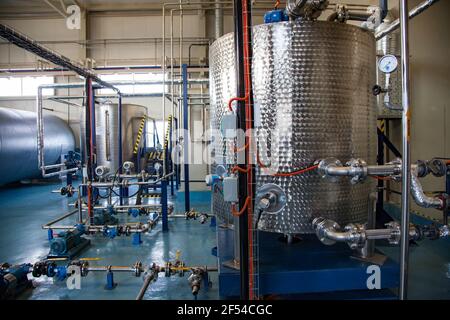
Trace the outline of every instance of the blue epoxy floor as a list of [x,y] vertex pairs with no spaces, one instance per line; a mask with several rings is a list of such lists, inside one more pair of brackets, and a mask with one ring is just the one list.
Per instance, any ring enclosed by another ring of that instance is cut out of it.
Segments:
[[[67,198],[50,192],[62,186],[58,184],[45,184],[41,185],[28,185],[0,188],[0,262],[19,263],[36,261],[46,256],[48,250],[47,232],[41,229],[41,225],[68,212]],[[92,245],[80,257],[102,258],[102,260],[91,262],[91,265],[119,265],[130,266],[139,260],[146,264],[151,262],[160,263],[174,259],[177,250],[181,250],[181,258],[189,265],[207,265],[212,266],[216,264],[216,258],[211,255],[211,248],[216,245],[216,231],[207,224],[203,225],[196,221],[188,221],[178,218],[172,218],[169,225],[171,230],[167,233],[162,233],[160,224],[150,233],[143,236],[143,243],[140,247],[132,245],[130,236],[111,239],[100,237],[92,237]],[[411,246],[409,297],[413,299],[450,299],[450,239],[434,241],[423,241],[416,246]],[[63,282],[56,282],[43,276],[35,281],[36,288],[21,296],[20,299],[134,299],[142,284],[142,278],[137,278],[127,273],[123,274],[115,273],[115,281],[119,284],[116,289],[108,291],[103,288],[106,281],[104,273],[91,273],[82,279],[82,290],[68,290]],[[152,284],[144,299],[192,299],[186,275],[184,278],[174,277],[166,278],[161,274],[159,279]],[[191,198],[193,208],[199,211],[210,212],[209,192],[194,192]],[[202,288],[198,299],[218,299],[217,274],[211,274],[212,286],[207,292]],[[398,247],[385,246],[381,245],[381,249],[394,260],[398,259]],[[184,213],[183,196],[180,194],[171,200],[175,203],[175,212]],[[122,221],[134,221],[125,215]],[[418,218],[413,216],[413,222],[419,223]]]
[[[80,257],[99,258],[103,260],[90,262],[90,265],[108,265],[131,266],[137,261],[147,264],[154,262],[160,264],[174,259],[177,250],[181,250],[181,259],[188,265],[201,265],[216,266],[216,258],[210,254],[216,242],[215,231],[208,223],[202,225],[196,220],[187,221],[182,218],[170,218],[169,223],[169,232],[163,234],[160,223],[149,233],[142,236],[143,243],[139,246],[132,245],[132,237],[119,237],[112,239],[96,236],[91,238],[91,246],[82,253]],[[46,184],[4,188],[0,189],[0,261],[12,263],[34,262],[45,257],[48,253],[47,232],[41,229],[41,225],[68,212],[67,198],[50,192],[59,188],[59,184]],[[141,277],[137,278],[128,273],[114,273],[114,279],[119,285],[113,290],[103,290],[106,280],[105,273],[91,273],[82,278],[81,290],[68,290],[64,282],[59,282],[43,277],[35,280],[35,289],[22,295],[20,299],[135,299],[143,282]],[[174,276],[166,278],[161,273],[159,279],[151,285],[144,299],[193,299],[186,275],[184,277]],[[218,299],[217,274],[211,274],[212,287],[206,291],[202,287],[198,299]],[[194,193],[192,205],[197,210],[209,210],[208,191],[198,195]],[[183,212],[183,203],[174,199],[177,212]],[[125,214],[121,221],[137,221]],[[70,218],[64,221],[71,225]]]

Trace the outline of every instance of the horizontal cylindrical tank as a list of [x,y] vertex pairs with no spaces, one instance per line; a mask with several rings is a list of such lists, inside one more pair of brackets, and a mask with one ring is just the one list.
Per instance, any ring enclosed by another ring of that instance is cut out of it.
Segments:
[[[8,108],[0,108],[0,185],[24,179],[40,177],[41,173],[38,167],[37,140],[37,136],[36,113],[32,112]],[[72,131],[66,122],[57,116],[51,115],[44,115],[44,124],[45,164],[49,165],[61,162],[61,156],[75,150],[75,139]]]
[[[114,174],[117,170],[119,166],[119,140],[118,142],[119,133],[118,104],[108,103],[96,105],[95,119],[96,121],[96,144],[97,166],[105,166],[110,169],[110,173]],[[134,146],[139,132],[139,127],[143,117],[147,115],[147,110],[144,106],[132,104],[122,104],[122,156],[123,162],[128,161],[134,161],[135,157],[133,153]],[[82,136],[84,136],[84,113],[82,113],[81,128]],[[82,145],[86,145],[84,139],[82,139]]]
[[[255,122],[257,129],[257,147],[267,146],[267,152],[260,152],[261,163],[276,163],[275,172],[287,173],[309,166],[316,160],[332,157],[345,161],[359,157],[370,163],[376,163],[376,102],[371,90],[376,81],[375,63],[376,59],[375,40],[372,34],[355,26],[340,23],[321,21],[296,21],[260,25],[253,28],[253,55],[252,68]],[[375,185],[371,180],[353,186],[346,177],[335,183],[323,178],[315,171],[293,176],[275,176],[264,173],[260,166],[256,164],[255,191],[274,184],[284,191],[286,206],[275,212],[263,212],[258,221],[258,229],[289,234],[313,233],[311,222],[314,217],[320,216],[332,219],[343,225],[353,222],[366,222],[368,213],[369,195]],[[235,55],[233,34],[228,34],[215,41],[210,48],[210,84],[211,128],[220,130],[222,116],[228,112],[228,100],[236,95]],[[227,141],[219,135],[214,137],[213,168],[236,157],[232,141]],[[217,214],[230,222],[229,207],[223,200],[221,192],[213,191],[213,209]],[[233,166],[226,162],[228,169]]]

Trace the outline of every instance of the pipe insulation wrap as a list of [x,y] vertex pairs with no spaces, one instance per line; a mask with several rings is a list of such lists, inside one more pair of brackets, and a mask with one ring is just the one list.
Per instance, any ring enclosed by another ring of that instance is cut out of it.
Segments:
[[[0,185],[25,179],[40,177],[40,171],[38,167],[37,136],[36,117],[36,113],[32,112],[8,108],[0,108]],[[57,116],[51,115],[44,115],[44,122],[45,130],[44,134],[45,148],[45,164],[51,165],[61,162],[61,156],[75,149],[75,139],[72,131],[66,122]]]
[[424,193],[423,188],[420,182],[418,177],[417,168],[412,168],[411,173],[411,194],[416,204],[422,207],[427,208],[433,208],[440,209],[444,206],[443,200],[437,197],[432,197],[428,196]]

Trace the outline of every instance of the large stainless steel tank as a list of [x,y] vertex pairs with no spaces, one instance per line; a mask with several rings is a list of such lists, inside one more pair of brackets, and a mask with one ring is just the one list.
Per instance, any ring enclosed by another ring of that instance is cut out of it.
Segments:
[[[353,158],[361,158],[372,164],[376,162],[376,102],[371,90],[376,81],[375,63],[376,59],[375,40],[372,34],[357,27],[339,23],[317,21],[313,22],[301,22],[297,21],[260,25],[253,28],[253,63],[252,68],[255,118],[260,118],[257,140],[259,146],[264,143],[262,132],[271,132],[269,149],[270,161],[263,152],[260,159],[264,163],[277,163],[278,172],[289,172],[309,165],[319,158],[335,157],[345,162]],[[335,183],[321,178],[316,171],[290,177],[278,177],[264,175],[259,167],[256,171],[256,189],[270,183],[280,186],[286,194],[288,204],[278,213],[263,213],[258,224],[260,230],[292,234],[301,233],[312,233],[311,220],[317,216],[330,218],[343,225],[352,222],[367,222],[369,194],[374,186],[372,181],[354,185],[344,178]],[[213,43],[210,49],[210,82],[211,128],[219,130],[223,115],[228,112],[227,101],[236,95],[233,34],[227,34]],[[220,135],[214,135],[213,140],[213,170],[234,158],[234,151]],[[213,209],[219,217],[230,222],[229,205],[224,203],[220,192],[213,192]],[[281,134],[273,135],[278,130]]]
[[[40,177],[40,170],[38,169],[36,113],[32,112],[7,108],[0,108],[0,185],[24,179]],[[45,164],[48,165],[59,163],[62,155],[67,154],[68,151],[73,151],[75,147],[75,139],[72,131],[65,121],[53,115],[44,115],[44,124]]]
[[[96,127],[97,165],[108,166],[113,174],[119,168],[119,144],[118,140],[119,132],[118,105],[111,103],[105,103],[96,106]],[[134,161],[133,150],[134,146],[139,130],[139,126],[143,116],[147,115],[147,109],[143,106],[131,104],[122,104],[122,157],[123,161]],[[84,112],[82,115],[81,127],[82,137],[85,132],[84,125]],[[82,140],[83,149],[85,144],[85,139]]]

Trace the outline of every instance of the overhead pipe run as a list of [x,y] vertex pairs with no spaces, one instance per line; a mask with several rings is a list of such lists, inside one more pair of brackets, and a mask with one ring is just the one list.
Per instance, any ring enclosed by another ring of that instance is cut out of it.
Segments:
[[216,1],[215,6],[215,39],[216,39],[220,38],[223,34],[223,26],[224,28],[223,21],[224,18],[223,13],[223,8],[222,10],[220,1]]
[[16,45],[46,60],[75,72],[85,78],[91,78],[95,82],[101,85],[101,86],[109,88],[119,93],[118,89],[107,82],[100,79],[92,70],[88,69],[53,51],[41,45],[37,42],[33,40],[13,29],[3,24],[0,24],[0,37],[2,37],[11,43]]
[[[420,14],[439,1],[440,0],[428,0],[423,2],[414,8],[410,11],[407,18],[405,19],[411,19],[415,17]],[[400,19],[396,19],[396,20],[392,22],[389,26],[382,30],[382,31],[375,33],[375,36],[376,40],[379,40],[385,36],[396,30],[400,27]]]

